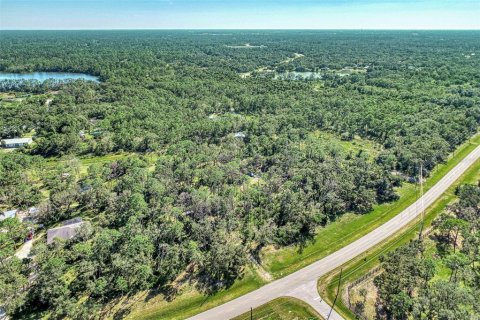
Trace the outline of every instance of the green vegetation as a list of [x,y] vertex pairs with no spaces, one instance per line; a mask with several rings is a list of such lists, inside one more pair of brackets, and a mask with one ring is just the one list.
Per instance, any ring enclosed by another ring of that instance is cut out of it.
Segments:
[[[91,223],[72,239],[47,245],[37,240],[33,258],[14,262],[12,269],[0,262],[0,272],[12,280],[6,291],[0,290],[0,303],[10,299],[17,302],[8,307],[7,314],[24,317],[87,318],[105,314],[114,317],[136,315],[142,303],[137,301],[109,313],[109,306],[147,294],[148,316],[172,318],[192,314],[253,289],[274,278],[290,273],[368,232],[398,212],[415,198],[414,183],[421,163],[431,186],[472,147],[467,144],[447,163],[449,154],[476,134],[480,121],[479,60],[474,56],[466,60],[464,53],[480,50],[476,32],[420,32],[414,38],[409,31],[375,32],[267,32],[233,31],[222,37],[198,31],[54,31],[36,32],[2,31],[0,39],[0,72],[47,71],[83,72],[101,77],[101,83],[82,81],[0,81],[0,139],[31,135],[35,143],[25,149],[0,153],[0,209],[37,207],[35,222],[50,228],[77,216]],[[322,73],[321,79],[275,80],[275,74],[289,71]],[[31,283],[22,285],[30,273],[36,274]],[[22,292],[14,300],[11,292]],[[235,47],[250,43],[249,49]]]
[[[264,257],[264,264],[269,272],[276,277],[284,276],[312,263],[313,262],[322,258],[361,237],[387,221],[405,209],[417,199],[418,191],[415,185],[411,184],[405,184],[397,191],[400,197],[398,201],[375,206],[373,210],[367,214],[363,215],[348,214],[329,224],[318,231],[314,241],[306,247],[287,247],[274,252],[267,252]],[[448,172],[480,144],[480,135],[477,135],[457,149],[446,162],[437,166],[430,177],[426,181],[424,185],[424,190],[427,191],[434,185]]]
[[429,242],[423,239],[412,242],[408,245],[401,247],[381,258],[383,272],[375,278],[374,283],[378,289],[379,305],[380,312],[385,313],[393,319],[403,319],[410,317],[431,319],[437,317],[443,319],[471,319],[480,316],[480,308],[477,303],[480,291],[479,277],[480,271],[478,265],[480,258],[479,253],[480,235],[479,231],[480,203],[480,187],[477,180],[474,184],[468,184],[459,186],[456,191],[458,201],[450,205],[433,223],[433,235],[429,237],[432,241],[431,250],[427,250]]
[[[406,230],[375,249],[349,262],[343,266],[342,282],[341,291],[345,290],[346,286],[381,264],[380,257],[403,246],[407,246],[414,239],[418,238],[418,232],[420,228],[420,222],[417,218]],[[477,183],[480,179],[480,161],[477,161],[466,173],[449,188],[445,194],[427,209],[425,219],[425,229],[429,229],[436,218],[440,216],[457,198],[456,191],[460,185],[469,185]],[[319,280],[319,293],[331,304],[336,294],[339,278],[339,268]],[[342,299],[337,299],[336,310],[346,318],[353,319],[356,317]],[[443,270],[437,265],[436,267],[437,275]],[[433,255],[432,249],[429,255]]]
[[233,320],[242,320],[257,319],[274,320],[278,319],[287,320],[310,320],[321,319],[321,317],[307,304],[297,299],[289,297],[282,297],[274,300],[253,310],[252,315],[252,318],[250,312],[244,314],[234,318]]
[[[161,295],[149,300],[141,299],[149,293],[142,293],[134,298],[134,302],[133,309],[127,318],[132,319],[152,320],[155,319],[184,319],[197,313],[211,308],[254,290],[266,283],[254,273],[252,269],[247,269],[244,273],[242,278],[226,290],[222,290],[210,295],[203,294],[196,289],[195,286],[182,287],[182,294],[172,301],[168,301],[167,297]],[[115,306],[114,312],[110,312],[109,315],[121,312],[124,308],[119,301]],[[127,309],[132,305],[127,304]]]

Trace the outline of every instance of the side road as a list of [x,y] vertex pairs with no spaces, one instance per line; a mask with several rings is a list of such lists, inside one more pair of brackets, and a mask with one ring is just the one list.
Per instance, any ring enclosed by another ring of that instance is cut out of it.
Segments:
[[26,241],[17,251],[15,254],[16,257],[21,260],[28,257],[32,248],[34,240],[35,239],[31,239],[31,240]]
[[[445,192],[476,160],[480,159],[480,145],[461,161],[436,184],[419,199],[395,217],[371,232],[330,255],[308,266],[281,279],[272,282],[258,289],[224,304],[189,318],[193,320],[229,319],[248,311],[281,296],[291,296],[301,299],[310,304],[326,319],[330,308],[318,295],[316,287],[317,279],[347,262],[358,255],[370,249],[393,235],[402,229],[422,213],[422,208],[427,208]],[[342,319],[338,314],[332,313],[329,319]]]

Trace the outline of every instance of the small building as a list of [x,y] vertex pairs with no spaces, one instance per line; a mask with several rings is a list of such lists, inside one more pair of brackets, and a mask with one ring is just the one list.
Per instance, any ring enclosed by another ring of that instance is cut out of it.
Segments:
[[246,134],[243,132],[236,132],[234,135],[235,138],[240,138],[242,139],[246,137]]
[[0,145],[4,148],[19,148],[24,147],[31,144],[33,142],[32,138],[15,138],[11,139],[4,139],[0,141]]
[[12,210],[7,211],[0,215],[0,221],[2,221],[8,218],[15,218],[17,214],[18,210],[16,209]]
[[80,218],[70,219],[72,220],[65,221],[63,225],[55,228],[49,229],[47,232],[47,244],[53,243],[56,238],[67,240],[71,239],[76,236],[81,226],[85,223]]

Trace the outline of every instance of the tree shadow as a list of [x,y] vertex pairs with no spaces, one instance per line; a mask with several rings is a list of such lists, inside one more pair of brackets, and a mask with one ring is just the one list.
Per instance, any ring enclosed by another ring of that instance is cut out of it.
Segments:
[[296,244],[297,249],[296,251],[300,254],[302,254],[306,247],[313,244],[315,241],[315,235],[314,233],[310,233],[302,236]]
[[441,234],[436,233],[429,236],[429,238],[435,242],[436,251],[439,257],[443,257],[447,255],[450,247],[449,241],[447,237],[441,235]]
[[122,308],[116,312],[115,313],[113,316],[113,319],[115,320],[119,320],[123,319],[128,315],[132,312],[131,311],[132,307],[131,306],[127,306],[129,307]]
[[227,277],[223,279],[219,280],[213,279],[205,275],[201,275],[197,280],[196,284],[196,288],[202,293],[208,296],[214,295],[215,294],[222,290],[226,290],[232,286],[236,280],[241,280],[244,276],[244,270],[242,269],[240,273],[236,276]]
[[181,292],[181,288],[186,284],[191,284],[195,282],[194,273],[187,270],[184,274],[173,281],[166,284],[160,285],[153,289],[149,290],[145,298],[144,297],[144,302],[147,302],[159,295],[162,295],[166,301],[170,302],[174,300]]

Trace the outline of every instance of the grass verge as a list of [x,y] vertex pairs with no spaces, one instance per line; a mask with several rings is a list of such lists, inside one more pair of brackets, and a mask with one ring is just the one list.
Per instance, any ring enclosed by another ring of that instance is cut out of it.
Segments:
[[258,320],[275,320],[279,319],[286,320],[307,320],[321,319],[321,318],[316,311],[303,301],[290,297],[280,297],[269,302],[253,310],[252,315],[248,312],[239,316],[234,318],[233,320],[251,320],[249,319]]
[[[377,247],[373,250],[361,255],[342,266],[343,270],[342,277],[341,293],[341,297],[346,286],[379,265],[379,257],[384,254],[401,246],[418,236],[421,220],[418,218],[393,238]],[[472,165],[443,195],[426,210],[425,223],[425,227],[428,228],[432,222],[456,197],[454,193],[458,185],[469,183],[476,183],[480,178],[480,160]],[[319,279],[319,294],[331,305],[336,295],[339,279],[340,267]],[[356,318],[342,299],[338,299],[335,308],[337,312],[347,319],[354,319]]]
[[[159,295],[155,296],[149,300],[142,298],[148,294],[144,293],[139,295],[135,299],[134,305],[135,309],[125,319],[141,319],[145,320],[162,319],[184,319],[194,315],[202,311],[209,309],[238,297],[256,289],[265,284],[265,283],[256,273],[252,268],[247,268],[242,279],[235,282],[233,286],[226,290],[222,290],[212,295],[203,294],[197,291],[191,284],[182,289],[182,293],[171,302],[167,302],[163,295]],[[123,304],[123,301],[117,304],[118,305]],[[118,313],[119,309],[114,312]]]

